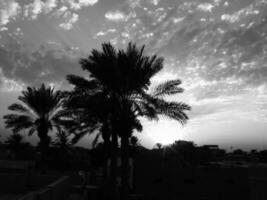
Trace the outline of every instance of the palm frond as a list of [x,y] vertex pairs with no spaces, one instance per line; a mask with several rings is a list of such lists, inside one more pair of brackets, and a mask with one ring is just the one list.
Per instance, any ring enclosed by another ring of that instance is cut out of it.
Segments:
[[70,84],[74,85],[76,88],[89,90],[93,90],[99,87],[99,85],[98,81],[94,79],[92,80],[88,80],[82,77],[74,75],[67,75],[67,77],[66,77]]
[[30,117],[26,115],[8,114],[3,117],[5,120],[6,128],[9,128],[13,130],[11,131],[18,132],[23,129],[27,129],[34,125],[33,119]]
[[100,131],[95,137],[92,142],[92,147],[95,148],[98,142],[101,135]]
[[34,127],[30,128],[30,130],[28,131],[28,135],[31,136],[33,135],[36,130],[36,127]]
[[181,93],[185,90],[183,88],[179,87],[178,87],[181,83],[182,82],[178,79],[176,80],[170,80],[165,82],[158,85],[152,93],[152,95],[158,97],[158,96],[171,95],[179,93]]
[[157,101],[157,111],[160,115],[161,114],[165,115],[180,122],[182,125],[185,124],[188,119],[189,119],[185,111],[188,111],[192,108],[186,104],[177,102],[169,102],[159,99]]
[[74,136],[71,141],[72,144],[76,144],[78,142],[85,136],[88,134],[88,130],[83,130],[85,131],[81,131],[77,133],[74,133],[73,136]]
[[29,113],[30,112],[28,108],[18,103],[13,103],[15,104],[11,104],[8,108],[9,110],[14,111],[20,112],[23,113]]

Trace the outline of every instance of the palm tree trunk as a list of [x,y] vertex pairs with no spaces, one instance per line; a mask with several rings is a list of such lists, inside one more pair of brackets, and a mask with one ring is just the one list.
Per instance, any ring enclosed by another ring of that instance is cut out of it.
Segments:
[[103,124],[102,131],[102,136],[104,143],[104,154],[105,158],[104,159],[105,163],[104,164],[105,169],[104,171],[104,175],[105,181],[108,177],[108,172],[107,174],[108,168],[108,159],[110,155],[110,150],[111,146],[109,131],[110,131],[108,126],[108,122],[107,122]]
[[123,136],[125,137],[121,137],[121,152],[122,168],[121,173],[122,171],[122,176],[121,193],[121,198],[122,200],[126,200],[128,199],[129,187],[129,137],[127,136]]
[[105,155],[104,162],[104,166],[105,170],[104,171],[104,175],[105,181],[108,177],[108,161],[109,157],[110,145],[110,141],[106,139],[104,139],[104,155],[105,153],[104,157]]
[[117,174],[117,165],[118,143],[118,138],[116,133],[112,133],[111,150],[111,154],[110,171],[110,183],[111,195],[111,199],[115,199],[116,197],[117,181],[116,182]]
[[104,131],[103,129],[102,135],[104,142],[104,155],[105,153],[104,166],[105,170],[104,171],[104,179],[105,181],[103,187],[104,191],[103,194],[103,198],[104,200],[109,199],[111,199],[111,190],[110,188],[111,184],[110,177],[110,173],[108,173],[108,171],[110,172],[110,166],[108,165],[109,163],[108,161],[110,157],[111,143],[110,139],[105,131],[109,131],[106,129]]
[[45,173],[46,171],[46,164],[47,166],[46,159],[48,151],[48,148],[50,140],[48,134],[48,129],[44,126],[39,126],[37,130],[38,132],[38,136],[40,140],[39,144],[40,148],[41,158],[40,167],[42,172]]

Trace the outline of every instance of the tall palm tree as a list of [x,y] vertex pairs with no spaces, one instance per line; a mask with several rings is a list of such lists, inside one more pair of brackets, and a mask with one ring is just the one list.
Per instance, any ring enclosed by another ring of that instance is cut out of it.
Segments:
[[50,87],[46,87],[43,83],[39,88],[33,87],[27,87],[18,98],[20,101],[20,103],[14,103],[7,108],[11,111],[17,112],[14,114],[8,114],[3,117],[5,120],[6,128],[11,129],[14,133],[18,133],[22,130],[28,130],[28,133],[30,136],[36,132],[40,140],[39,144],[42,155],[46,153],[50,140],[48,133],[50,131],[55,127],[59,129],[63,125],[64,119],[61,119],[63,113],[61,108],[63,101],[63,93],[59,91],[54,91],[54,89]]
[[74,75],[68,75],[67,79],[73,86],[74,84],[74,88],[70,93],[69,91],[68,99],[65,104],[66,109],[70,111],[73,115],[71,116],[78,122],[76,126],[71,126],[69,130],[74,136],[72,142],[75,143],[85,136],[85,135],[95,133],[97,130],[97,135],[93,141],[92,146],[94,147],[101,136],[104,142],[105,156],[105,168],[108,169],[109,164],[108,159],[111,158],[109,176],[106,169],[105,171],[105,176],[107,179],[108,188],[112,190],[106,195],[109,195],[111,199],[114,199],[114,190],[116,190],[111,188],[116,185],[116,171],[118,144],[118,137],[115,133],[111,127],[111,113],[114,112],[113,104],[110,100],[109,96],[106,90],[103,90],[102,84],[99,84],[97,80],[91,80],[81,77]]
[[[158,86],[151,92],[149,92],[150,80],[156,74],[163,68],[163,59],[156,56],[148,56],[144,55],[144,46],[138,49],[135,44],[129,43],[127,49],[118,51],[109,43],[102,44],[102,51],[92,50],[91,54],[87,58],[81,59],[80,63],[83,69],[90,73],[88,78],[79,77],[72,75],[68,76],[68,80],[75,86],[75,91],[79,94],[87,95],[89,99],[96,99],[100,97],[103,101],[92,101],[96,104],[85,104],[90,114],[83,113],[90,117],[97,113],[102,113],[110,124],[111,130],[112,141],[117,140],[118,135],[121,139],[122,171],[122,198],[127,199],[128,179],[128,154],[129,140],[134,130],[141,131],[142,127],[139,117],[146,117],[150,119],[158,119],[158,114],[163,114],[184,124],[188,118],[185,111],[190,110],[189,106],[183,103],[175,102],[169,102],[164,100],[164,96],[184,92],[180,87],[181,81],[177,80],[166,81]],[[100,123],[105,124],[103,120]],[[86,109],[80,109],[81,111]]]

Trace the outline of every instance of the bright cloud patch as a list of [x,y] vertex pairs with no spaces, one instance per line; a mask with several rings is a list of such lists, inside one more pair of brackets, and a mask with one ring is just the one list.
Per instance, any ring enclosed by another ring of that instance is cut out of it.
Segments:
[[221,18],[223,21],[227,21],[231,23],[237,22],[241,19],[248,16],[252,15],[256,15],[259,14],[259,10],[258,10],[253,7],[255,6],[251,4],[251,5],[232,14],[223,14],[221,17]]
[[214,7],[212,4],[208,3],[202,3],[204,4],[200,4],[198,5],[198,9],[199,9],[206,12],[211,12]]
[[127,17],[123,12],[116,10],[118,11],[110,11],[105,14],[105,18],[112,21],[118,21],[116,22],[121,21],[125,21]]
[[106,31],[100,31],[95,34],[94,38],[101,37],[99,36],[104,36],[110,33],[114,33],[118,30],[114,29],[109,29]]
[[37,19],[38,15],[42,13],[48,14],[50,12],[55,8],[57,7],[57,1],[55,0],[49,0],[45,1],[39,0],[34,0],[32,3],[25,5],[23,9],[24,9],[24,17],[31,19]]
[[[61,16],[70,9],[71,12],[75,11],[76,12],[82,8],[95,5],[98,1],[99,0],[59,0],[61,1],[55,0],[29,0],[23,2],[18,0],[0,0],[0,26],[2,26],[8,24],[9,22],[20,14],[23,16],[23,19],[33,20],[37,19],[39,15],[45,15],[50,14],[53,16],[57,16],[57,17]],[[66,27],[71,27],[69,23]]]
[[16,80],[6,78],[3,73],[2,69],[0,67],[0,93],[1,91],[6,92],[12,92],[21,91],[25,85],[23,83],[15,81]]
[[20,5],[15,1],[13,0],[1,0],[0,3],[0,26],[5,25],[9,23],[10,19],[14,19],[19,13],[21,9]]
[[150,0],[150,1],[153,5],[157,6],[160,1],[161,0]]
[[91,6],[97,3],[99,1],[97,0],[65,0],[64,2],[69,5],[70,8],[76,10],[78,10],[82,8],[83,7]]
[[60,24],[59,27],[61,27],[63,29],[68,30],[72,29],[74,23],[76,23],[79,19],[79,15],[75,13],[71,14],[68,15],[70,15],[68,20],[65,22]]

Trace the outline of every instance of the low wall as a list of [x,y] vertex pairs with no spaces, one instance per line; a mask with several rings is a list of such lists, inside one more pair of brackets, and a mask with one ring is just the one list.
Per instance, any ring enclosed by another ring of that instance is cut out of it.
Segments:
[[59,177],[60,176],[52,175],[39,175],[31,173],[26,172],[12,173],[1,173],[0,171],[0,194],[22,194],[30,190],[36,190],[58,179]]
[[5,173],[0,173],[0,193],[2,194],[6,194],[10,193],[14,194],[25,193],[27,190],[28,183],[27,182],[28,175],[25,173],[11,173],[13,174]]
[[52,174],[46,175],[36,174],[32,174],[29,178],[29,185],[31,190],[37,190],[55,181],[61,177],[58,175],[50,175]]
[[17,200],[66,200],[69,195],[70,184],[69,181],[69,177],[65,176],[50,184],[45,186],[38,190],[27,194],[19,199]]
[[8,160],[0,160],[0,171],[3,172],[12,172],[27,171],[32,170],[34,167],[34,162],[32,161],[24,161]]

